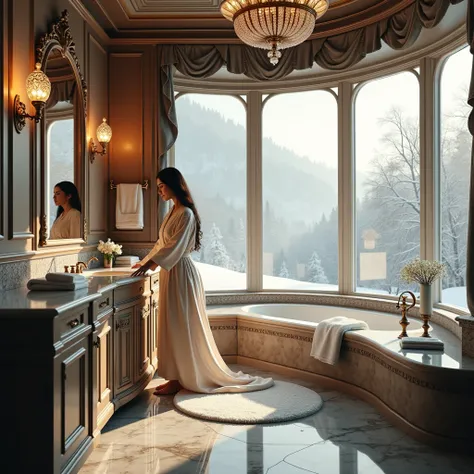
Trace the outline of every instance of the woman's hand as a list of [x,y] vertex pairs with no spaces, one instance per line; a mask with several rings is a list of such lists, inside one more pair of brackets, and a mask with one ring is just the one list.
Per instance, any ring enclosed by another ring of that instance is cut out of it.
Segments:
[[131,268],[133,269],[137,269],[141,267],[141,264],[139,263],[134,264]]
[[139,266],[141,267],[135,271],[131,276],[134,277],[138,276],[145,275],[148,270],[155,270],[158,266],[155,262],[151,261],[149,261],[143,265]]

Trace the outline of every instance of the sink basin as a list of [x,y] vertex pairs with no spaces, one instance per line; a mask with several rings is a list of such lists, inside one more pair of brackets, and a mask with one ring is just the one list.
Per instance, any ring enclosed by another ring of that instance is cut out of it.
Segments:
[[87,277],[110,276],[130,276],[133,271],[131,270],[122,270],[106,269],[102,269],[98,268],[100,269],[96,269],[88,270],[83,272],[83,275]]

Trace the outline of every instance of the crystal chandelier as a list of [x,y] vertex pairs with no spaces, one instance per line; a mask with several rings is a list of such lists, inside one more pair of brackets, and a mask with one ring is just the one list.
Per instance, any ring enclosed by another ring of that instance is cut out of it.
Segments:
[[268,55],[271,64],[276,65],[281,57],[281,50],[297,45],[303,42],[310,36],[314,29],[316,19],[320,18],[328,9],[330,0],[223,0],[220,9],[224,17],[234,23],[234,28],[237,35],[243,42],[251,46],[269,50]]

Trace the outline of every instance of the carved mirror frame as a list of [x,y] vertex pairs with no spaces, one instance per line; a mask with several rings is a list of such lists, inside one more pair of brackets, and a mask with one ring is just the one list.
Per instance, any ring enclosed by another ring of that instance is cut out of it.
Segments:
[[36,128],[36,142],[39,152],[39,157],[41,182],[39,187],[40,193],[38,214],[40,218],[38,237],[38,247],[43,248],[55,246],[75,245],[87,243],[88,228],[86,215],[87,203],[86,168],[86,157],[87,145],[86,140],[87,94],[87,86],[81,71],[79,62],[75,50],[75,44],[70,29],[67,10],[64,10],[58,20],[51,25],[50,32],[45,34],[40,38],[36,48],[36,63],[40,63],[42,71],[47,74],[47,63],[50,53],[54,50],[59,50],[60,54],[69,61],[71,67],[74,72],[79,98],[78,103],[82,105],[82,112],[74,126],[75,143],[78,149],[74,151],[74,183],[78,189],[82,204],[83,238],[52,240],[48,238],[48,197],[53,191],[46,188],[48,173],[46,119],[42,120]]

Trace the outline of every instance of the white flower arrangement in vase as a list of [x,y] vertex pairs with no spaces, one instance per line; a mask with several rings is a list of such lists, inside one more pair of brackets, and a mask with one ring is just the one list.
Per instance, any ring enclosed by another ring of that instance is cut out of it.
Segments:
[[98,244],[97,248],[104,256],[104,268],[111,268],[112,266],[113,258],[117,255],[122,254],[122,245],[116,244],[108,238],[106,242],[99,240],[99,244]]
[[420,286],[420,314],[424,322],[423,326],[424,330],[423,337],[429,337],[428,332],[429,327],[428,322],[432,313],[432,307],[431,284],[439,278],[443,276],[445,272],[445,265],[435,260],[422,260],[417,258],[407,264],[401,269],[400,276],[407,283],[417,282]]

